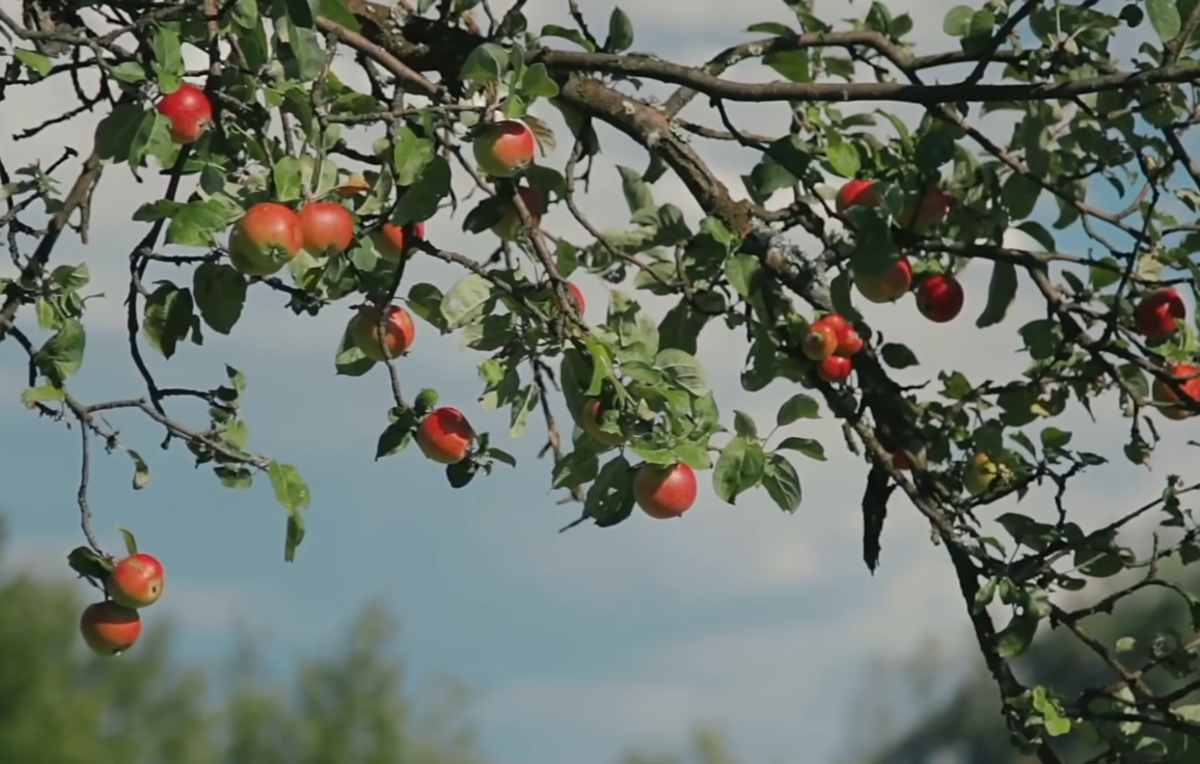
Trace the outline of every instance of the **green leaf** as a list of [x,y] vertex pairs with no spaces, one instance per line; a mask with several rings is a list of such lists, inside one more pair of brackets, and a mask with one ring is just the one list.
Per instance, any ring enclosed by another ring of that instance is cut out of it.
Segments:
[[130,449],[126,450],[134,464],[135,470],[134,476],[132,480],[132,486],[133,490],[139,490],[145,487],[148,483],[150,478],[148,465],[138,451]]
[[117,106],[103,119],[97,125],[95,136],[96,148],[100,159],[120,164],[129,159],[134,140],[138,133],[145,113],[138,105],[122,104]]
[[791,462],[781,454],[777,453],[768,454],[762,482],[768,493],[780,508],[786,512],[792,513],[798,510],[802,499],[802,491],[799,476]]
[[1161,41],[1168,42],[1177,36],[1182,28],[1182,19],[1175,0],[1145,0],[1146,11],[1151,24]]
[[210,247],[214,245],[217,234],[228,226],[231,210],[215,200],[200,200],[188,203],[173,213],[166,234],[166,243],[200,247]]
[[610,527],[619,523],[628,518],[632,512],[635,502],[632,490],[633,474],[632,468],[624,456],[617,456],[605,464],[586,494],[584,512],[586,516],[594,520],[596,525],[602,527]]
[[479,84],[501,80],[503,73],[508,69],[509,59],[507,51],[502,47],[494,43],[485,43],[474,48],[464,63],[460,75],[460,79],[475,84]]
[[518,92],[528,100],[532,100],[536,98],[555,98],[559,93],[559,88],[556,82],[550,77],[544,63],[535,63],[527,69],[522,76]]
[[996,634],[996,649],[1000,657],[1006,659],[1013,658],[1020,655],[1026,651],[1032,642],[1037,630],[1040,619],[1035,615],[1027,612],[1021,612],[1013,617],[1008,625]]
[[[286,42],[281,42],[277,49],[278,57],[289,77],[306,82],[317,80],[324,68],[325,55],[320,36],[315,30],[289,20],[281,26],[276,27],[277,34],[281,29],[285,32]],[[307,4],[307,0],[292,0],[292,2]]]
[[640,172],[633,168],[617,165],[617,169],[621,178],[623,192],[631,215],[635,215],[642,211],[655,209],[655,204],[650,186],[644,181]]
[[117,526],[117,530],[122,535],[125,548],[128,555],[132,556],[138,554],[138,546],[135,538],[132,532],[122,526]]
[[583,450],[575,450],[565,455],[555,463],[552,473],[552,487],[556,489],[572,488],[586,484],[597,477],[600,468],[597,454],[591,451]]
[[745,412],[738,410],[734,410],[734,421],[735,431],[737,435],[752,439],[757,438],[758,434],[757,427],[751,415]]
[[244,275],[229,265],[210,262],[205,262],[196,269],[193,275],[193,293],[196,306],[206,324],[215,331],[224,335],[228,335],[241,316],[247,295],[247,281]]
[[34,358],[39,368],[55,385],[60,387],[65,380],[78,372],[82,364],[86,345],[86,335],[84,327],[79,321],[72,319],[65,319],[56,333],[40,347]]
[[1012,220],[1021,220],[1032,214],[1042,190],[1041,186],[1022,173],[1013,172],[1006,180],[1001,191],[1003,200]]
[[539,392],[536,385],[530,384],[523,388],[511,405],[511,413],[509,435],[514,438],[518,438],[524,433],[529,417],[536,409],[539,399]]
[[775,450],[788,450],[795,451],[817,461],[826,461],[827,459],[823,446],[820,442],[813,439],[792,436],[783,440]]
[[288,20],[297,27],[301,28],[312,29],[315,25],[315,20],[312,6],[308,0],[282,0],[285,13]]
[[998,324],[1004,320],[1008,310],[1015,300],[1018,287],[1018,281],[1016,267],[1012,262],[996,260],[993,265],[993,269],[988,291],[988,297],[986,306],[976,322],[977,328],[984,328]]
[[169,281],[163,281],[146,299],[143,323],[143,332],[150,346],[165,357],[170,358],[175,354],[178,341],[186,338],[191,329],[191,321],[193,314],[193,300],[190,290],[178,288]]
[[814,398],[806,394],[799,393],[794,395],[782,404],[777,413],[776,420],[778,427],[786,426],[800,419],[820,419],[820,406]]
[[968,6],[960,5],[953,8],[945,15],[943,22],[943,31],[948,35],[954,37],[961,37],[965,36],[969,33],[972,19],[974,15],[974,9]]
[[714,489],[718,497],[732,505],[736,505],[736,497],[741,493],[757,485],[763,478],[766,467],[766,456],[760,443],[739,436],[730,440],[723,448],[714,468],[712,481]]
[[484,316],[490,305],[494,304],[494,284],[479,274],[469,273],[451,286],[441,301],[440,312],[450,329],[459,328]]
[[880,349],[880,355],[885,364],[894,369],[902,369],[917,366],[919,362],[913,351],[905,345],[898,343],[885,343]]
[[590,52],[594,52],[595,46],[579,31],[557,25],[552,24],[543,26],[540,37],[555,37],[568,40],[575,43],[582,48]]
[[284,155],[273,165],[271,175],[274,200],[280,202],[294,201],[300,199],[304,193],[303,182],[303,169],[299,158],[289,155]]
[[861,168],[861,158],[857,149],[853,144],[838,138],[829,142],[826,147],[826,158],[835,173],[844,178],[854,178]]
[[325,16],[342,26],[357,33],[362,29],[357,18],[348,8],[344,0],[319,0],[318,4],[320,15]]
[[53,67],[53,61],[48,57],[35,51],[17,48],[14,52],[15,57],[28,68],[39,75],[44,76],[50,73]]
[[168,26],[157,26],[154,31],[153,46],[156,67],[158,71],[160,88],[165,84],[163,75],[167,75],[173,83],[178,81],[184,70],[184,62],[180,35],[176,30]]
[[294,561],[295,551],[304,538],[305,528],[301,510],[309,507],[311,500],[309,489],[294,466],[272,461],[268,468],[268,474],[277,502],[287,510],[288,520],[285,542],[285,561]]
[[51,386],[39,386],[28,388],[22,391],[20,398],[21,404],[29,404],[48,401],[60,401],[64,400],[64,393],[61,389]]
[[114,67],[111,72],[114,78],[129,84],[137,84],[145,81],[147,75],[142,65],[135,62],[124,62]]
[[409,126],[404,125],[397,132],[393,154],[393,160],[396,172],[396,184],[405,187],[413,185],[419,177],[425,167],[434,157],[434,144],[432,140],[418,136]]
[[634,30],[630,17],[617,5],[610,14],[607,37],[603,47],[606,52],[618,53],[629,49],[634,41]]
[[690,354],[676,348],[669,348],[659,352],[655,359],[655,366],[669,379],[698,398],[707,394],[708,389],[703,370],[698,360]]
[[807,49],[802,48],[797,50],[781,51],[772,51],[763,56],[763,63],[771,68],[788,80],[794,82],[809,82],[812,78],[810,63],[810,57]]
[[1040,434],[1041,443],[1044,449],[1056,449],[1060,450],[1066,447],[1071,441],[1073,436],[1071,432],[1066,431],[1053,427],[1047,427],[1042,430]]
[[610,293],[607,321],[607,326],[616,333],[621,348],[640,346],[642,355],[647,359],[652,358],[658,353],[659,347],[658,328],[653,319],[639,304],[622,291],[614,289]]
[[433,157],[425,166],[420,175],[401,197],[391,218],[392,224],[401,226],[410,223],[423,222],[433,217],[438,212],[440,203],[450,194],[452,173],[450,166],[445,157],[439,155]]

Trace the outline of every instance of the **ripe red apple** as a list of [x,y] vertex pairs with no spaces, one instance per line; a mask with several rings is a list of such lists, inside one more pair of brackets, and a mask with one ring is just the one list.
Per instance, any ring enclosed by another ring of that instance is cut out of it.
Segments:
[[576,304],[578,312],[581,316],[584,314],[586,307],[586,302],[582,292],[578,286],[571,282],[568,282],[567,286],[570,294]]
[[427,414],[418,425],[415,437],[418,446],[427,458],[438,463],[449,464],[459,462],[464,458],[475,435],[471,426],[463,414],[456,409],[448,407],[440,407]]
[[304,232],[299,216],[287,206],[274,202],[261,202],[252,206],[234,226],[229,239],[228,248],[233,266],[246,275],[269,276],[281,270],[287,262],[301,251],[304,245]]
[[612,447],[621,445],[625,440],[623,435],[611,433],[600,429],[600,421],[602,412],[602,401],[596,397],[586,402],[582,411],[582,429],[590,436],[598,442],[606,446]]
[[306,252],[315,257],[323,257],[326,253],[339,254],[348,249],[354,237],[355,227],[354,217],[347,208],[338,203],[329,201],[316,201],[305,204],[298,213],[301,224]]
[[940,323],[949,322],[958,316],[964,304],[964,293],[961,284],[951,274],[932,274],[923,278],[917,288],[916,297],[918,310],[929,320]]
[[864,343],[858,332],[852,327],[848,326],[839,336],[837,346],[835,351],[837,355],[848,357],[855,355],[862,349]]
[[673,465],[644,464],[636,470],[633,482],[633,491],[636,503],[649,516],[655,519],[667,519],[680,517],[694,504],[698,490],[696,477],[692,468],[685,463],[681,462]]
[[911,470],[913,465],[908,456],[903,451],[897,451],[892,454],[892,463],[894,468],[901,471]]
[[338,186],[333,191],[342,199],[351,198],[360,193],[369,191],[372,187],[365,177],[360,173],[353,173]]
[[92,604],[86,607],[81,615],[79,626],[80,632],[87,646],[98,655],[109,657],[120,655],[134,645],[140,636],[142,625],[140,615],[136,610],[128,608],[111,601],[105,601]]
[[536,142],[533,132],[523,120],[507,119],[482,127],[477,134],[472,146],[475,159],[485,174],[494,177],[512,177],[533,161]]
[[409,311],[399,305],[389,305],[386,323],[386,331],[381,345],[379,327],[382,311],[381,306],[363,306],[351,320],[351,338],[355,345],[368,358],[377,362],[395,358],[407,351],[412,345],[415,339],[415,324]]
[[107,594],[118,604],[124,607],[134,609],[146,607],[155,603],[164,591],[164,569],[160,561],[153,556],[145,553],[137,553],[119,560],[109,575],[106,585]]
[[904,215],[904,222],[911,220],[911,227],[917,231],[925,231],[945,219],[950,209],[950,197],[940,189],[934,188],[927,192],[916,209]]
[[905,257],[901,257],[884,272],[876,275],[853,274],[853,280],[857,289],[864,298],[873,303],[886,303],[895,301],[905,294],[910,288],[912,283],[912,269],[909,260]]
[[[390,223],[385,223],[380,230],[373,234],[373,240],[377,251],[384,259],[398,263],[409,249],[404,238],[404,228]],[[418,222],[413,225],[413,231],[417,239],[424,239],[425,228],[423,223]]]
[[854,179],[843,185],[835,197],[835,207],[838,213],[843,213],[852,206],[875,207],[879,205],[879,199],[872,188],[874,181],[862,179]]
[[833,383],[842,383],[848,379],[852,370],[852,362],[849,357],[838,355],[832,355],[821,361],[817,368],[818,376],[825,381]]
[[[1186,397],[1194,401],[1200,401],[1200,376],[1192,376],[1200,372],[1200,366],[1193,363],[1176,363],[1167,369],[1168,375],[1181,380],[1180,385]],[[1152,399],[1159,403],[1179,403],[1179,396],[1164,382],[1156,378],[1152,386]],[[1159,408],[1160,413],[1167,418],[1178,421],[1194,416],[1194,413],[1185,407],[1176,405]]]
[[157,111],[170,122],[170,136],[175,143],[185,144],[196,140],[206,131],[212,121],[213,113],[211,103],[203,90],[185,82],[177,89],[163,96],[157,106]]
[[826,323],[824,319],[820,319],[809,326],[809,329],[801,343],[802,352],[811,360],[820,361],[834,354],[838,347],[839,341],[839,334],[832,324]]
[[1161,339],[1172,335],[1177,331],[1176,320],[1186,318],[1186,309],[1182,299],[1174,288],[1163,288],[1151,292],[1143,296],[1134,310],[1135,330],[1149,339]]
[[[523,227],[520,217],[515,205],[510,203],[503,217],[493,226],[492,231],[500,238],[507,241],[512,241],[518,238]],[[517,191],[532,219],[534,226],[538,226],[545,211],[545,207],[541,195],[534,188],[527,186],[519,186]]]

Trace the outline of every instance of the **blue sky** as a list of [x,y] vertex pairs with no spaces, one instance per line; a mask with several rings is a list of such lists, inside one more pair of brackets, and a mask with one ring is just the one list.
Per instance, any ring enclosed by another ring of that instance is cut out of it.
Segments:
[[[556,530],[576,513],[548,492],[548,464],[534,461],[542,442],[537,425],[510,447],[521,463],[457,492],[415,450],[375,464],[371,458],[390,398],[383,370],[355,380],[333,376],[332,355],[348,312],[336,307],[320,318],[293,317],[277,294],[261,291],[230,339],[209,332],[205,348],[184,347],[172,361],[151,360],[160,385],[219,384],[226,362],[246,372],[251,447],[297,465],[313,490],[308,537],[291,566],[282,561],[283,515],[265,482],[241,493],[222,489],[207,470],[194,471],[183,448],[158,451],[161,433],[134,415],[114,417],[128,443],[150,460],[152,481],[143,492],[130,491],[131,464],[123,454],[95,458],[91,493],[97,528],[110,549],[118,548],[117,524],[128,526],[170,569],[166,598],[154,609],[180,619],[181,656],[216,664],[240,623],[261,632],[280,662],[296,651],[336,649],[339,633],[368,601],[382,599],[403,619],[402,647],[419,675],[450,670],[473,687],[484,749],[501,764],[604,764],[628,745],[677,747],[695,724],[710,722],[727,731],[746,764],[831,762],[859,735],[854,720],[865,684],[878,678],[878,661],[895,662],[936,635],[952,665],[965,625],[952,575],[915,510],[896,499],[884,540],[883,569],[872,579],[859,561],[861,462],[842,452],[839,428],[823,420],[786,431],[822,439],[832,457],[826,463],[798,462],[806,496],[800,512],[789,518],[757,493],[729,508],[714,498],[704,473],[699,503],[682,522],[655,522],[639,515],[609,532],[585,526],[560,536]],[[0,463],[0,505],[7,514],[17,563],[64,576],[66,551],[80,542],[74,496],[78,465],[76,432],[37,418],[19,405],[24,362],[15,342],[0,343],[0,425],[12,447]],[[93,217],[93,245],[84,251],[70,236],[56,251],[56,262],[88,262],[104,300],[93,301],[87,361],[73,388],[87,402],[139,394],[140,386],[124,347],[122,277],[128,251],[144,229],[126,221],[136,204],[158,191],[157,177],[142,188],[120,167],[106,173]],[[933,325],[920,319],[910,301],[871,309],[867,316],[913,347],[925,366],[903,376],[913,382],[939,368],[960,368],[975,380],[1017,374],[1015,327],[1040,313],[1028,288],[1001,327],[973,329],[986,292],[986,269],[967,270],[968,308],[955,325]],[[639,37],[633,48],[692,62],[743,38],[736,30],[756,20],[788,20],[782,2],[747,0],[733,5],[696,0],[697,10],[677,19],[667,4],[630,7]],[[1179,469],[1186,454],[1160,456],[1154,474],[1127,464],[1119,456],[1126,424],[1112,411],[1092,427],[1075,411],[1057,426],[1086,430],[1090,448],[1113,455],[1115,466],[1081,486],[1071,510],[1097,523],[1155,492],[1165,470]],[[415,349],[400,367],[407,390],[432,387],[503,441],[506,417],[478,409],[477,356],[421,323]],[[764,423],[792,391],[777,385],[753,397],[740,392],[733,356],[745,352],[741,339],[715,328],[704,335],[701,353],[725,415],[742,408]],[[13,149],[9,136],[45,113],[27,97],[0,113],[0,153],[51,156],[64,143],[82,146],[92,127],[80,122]],[[614,169],[599,169],[587,211],[604,228],[626,222]],[[915,14],[922,51],[952,46],[938,31],[950,1],[890,3]],[[438,219],[428,232],[443,247],[484,257],[492,244],[462,236],[458,222]],[[748,165],[737,151],[704,147],[731,186]],[[646,161],[622,140],[604,135],[606,160],[639,167]],[[411,276],[447,286],[457,275],[449,266],[423,262]],[[593,322],[602,320],[606,287],[581,278]],[[695,211],[677,182],[666,178],[656,189],[657,199]],[[771,109],[742,110],[745,127],[768,132]],[[558,3],[534,3],[534,23],[557,21]],[[594,26],[603,30],[609,4],[584,3]],[[545,222],[558,233],[579,230],[557,210]],[[1036,514],[1047,497],[1033,493],[1022,510]],[[995,120],[991,134],[1005,138],[1008,123]],[[750,68],[733,76],[767,78]]]

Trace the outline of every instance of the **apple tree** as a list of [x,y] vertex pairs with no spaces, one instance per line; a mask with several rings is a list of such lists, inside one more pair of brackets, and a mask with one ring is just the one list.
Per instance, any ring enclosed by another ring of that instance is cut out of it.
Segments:
[[[659,520],[684,517],[704,479],[721,501],[762,490],[786,513],[800,509],[803,473],[840,444],[776,432],[819,417],[837,420],[862,467],[863,562],[875,571],[887,510],[919,513],[945,554],[1016,745],[1046,764],[1060,764],[1063,740],[1083,741],[1094,761],[1193,763],[1200,740],[1200,599],[1170,572],[1200,559],[1197,527],[1188,505],[1199,484],[1176,474],[1112,523],[1066,509],[1068,490],[1125,460],[1146,466],[1171,427],[1178,436],[1200,412],[1197,327],[1200,167],[1191,155],[1200,73],[1200,4],[1195,1],[997,0],[948,8],[942,24],[952,49],[916,50],[913,17],[875,1],[861,17],[836,22],[810,0],[785,0],[775,16],[696,67],[637,50],[632,17],[618,7],[604,17],[570,0],[553,23],[534,26],[526,1],[425,0],[388,7],[364,0],[25,0],[20,21],[0,11],[10,57],[0,94],[68,81],[78,100],[26,136],[90,110],[104,113],[90,144],[30,163],[3,156],[4,224],[15,272],[3,282],[0,341],[17,342],[28,356],[27,408],[81,434],[79,507],[86,544],[71,552],[70,564],[114,599],[84,630],[106,653],[128,648],[137,610],[157,599],[163,568],[147,555],[122,579],[119,558],[101,550],[91,526],[86,477],[94,445],[132,458],[136,489],[148,479],[148,461],[108,423],[118,415],[149,417],[231,490],[264,478],[286,512],[286,560],[302,545],[309,492],[295,464],[250,451],[241,394],[254,371],[225,368],[225,383],[212,389],[164,389],[147,370],[146,355],[203,354],[204,333],[235,333],[250,289],[282,291],[296,315],[355,306],[329,371],[389,386],[394,400],[377,442],[377,458],[425,458],[459,490],[517,462],[471,422],[471,408],[402,386],[404,356],[423,329],[456,334],[480,356],[480,406],[511,410],[512,432],[543,422],[550,484],[580,506],[579,523],[608,529],[639,513]],[[63,235],[86,235],[93,195],[118,171],[157,185],[159,198],[128,212],[145,234],[129,244],[128,352],[145,388],[117,401],[85,401],[71,384],[86,356],[88,270],[55,256]],[[1009,323],[1023,350],[1000,379],[978,380],[950,368],[924,368],[904,337],[871,322],[872,304],[904,303],[927,325],[973,321],[977,329]],[[743,391],[791,388],[768,431],[743,411],[722,411],[697,356],[698,337],[718,323],[740,333]],[[1041,626],[1069,631],[1104,665],[1106,681],[1086,688],[1023,683],[1015,666]],[[1165,591],[1190,607],[1192,631],[1165,630],[1150,644],[1094,638],[1089,620],[1145,589]],[[646,169],[618,167],[629,225],[601,232],[583,209],[596,159],[618,134],[640,146]],[[1105,408],[1124,418],[1129,436],[1119,453],[1095,453],[1063,426],[1066,414]],[[492,256],[470,256],[440,245],[425,223],[450,216]],[[414,258],[435,258],[460,270],[446,288],[405,277]],[[719,145],[738,146],[755,158],[732,188],[711,159]],[[701,217],[655,200],[656,183],[668,176],[687,190]],[[612,286],[607,306],[588,306],[576,282],[583,276]],[[181,396],[208,404],[208,421],[184,421],[171,406]],[[554,210],[590,236],[559,235],[542,218]],[[674,300],[661,321],[650,317],[637,295]],[[1018,294],[1040,306],[1035,321],[1012,321]],[[1152,549],[1134,549],[1128,531],[1153,527]],[[987,273],[988,287],[968,295],[966,275]],[[1024,511],[987,511],[1025,498]]]

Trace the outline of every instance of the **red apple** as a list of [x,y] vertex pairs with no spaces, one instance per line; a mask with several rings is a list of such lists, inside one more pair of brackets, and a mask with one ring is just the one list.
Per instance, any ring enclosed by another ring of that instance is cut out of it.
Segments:
[[839,336],[835,353],[841,356],[850,357],[858,353],[862,348],[864,343],[858,332],[852,327],[847,327]]
[[[406,252],[410,251],[410,247],[406,245],[403,226],[399,226],[389,223],[385,223],[380,230],[373,234],[373,240],[377,251],[384,259],[395,262],[399,262]],[[417,239],[423,239],[425,234],[425,228],[423,223],[418,222],[413,225],[413,231]]]
[[473,152],[477,163],[485,174],[494,177],[512,177],[533,161],[536,144],[533,132],[523,120],[507,119],[482,127],[478,132],[473,142]]
[[120,605],[110,600],[91,604],[82,613],[79,625],[80,632],[87,646],[98,655],[109,657],[120,655],[134,645],[140,636],[142,626],[141,619],[137,611]]
[[351,198],[360,193],[370,191],[371,187],[365,176],[360,173],[353,173],[338,186],[333,190],[339,197],[344,199]]
[[154,604],[162,595],[164,588],[164,569],[160,561],[153,556],[145,553],[137,553],[124,558],[117,563],[109,575],[106,585],[107,594],[118,604],[127,608],[136,609]]
[[849,322],[840,313],[830,313],[816,319],[813,323],[825,325],[833,329],[839,338],[850,326]]
[[1134,310],[1135,330],[1149,339],[1160,339],[1173,335],[1177,331],[1176,320],[1186,318],[1186,309],[1182,299],[1174,288],[1162,288],[1144,295]]
[[835,327],[821,319],[810,325],[809,329],[801,343],[802,352],[811,360],[820,361],[834,354],[839,344],[839,334]]
[[586,402],[582,411],[582,429],[597,442],[610,447],[621,445],[625,440],[623,435],[608,432],[600,429],[600,421],[602,413],[602,401],[596,397]]
[[835,207],[838,213],[843,213],[852,206],[875,207],[879,205],[879,200],[872,187],[875,181],[862,179],[854,179],[844,184],[837,194],[835,200]]
[[463,414],[455,408],[442,407],[434,410],[425,416],[418,426],[415,437],[418,446],[427,458],[438,463],[449,464],[459,462],[464,458],[475,435],[471,426]]
[[586,302],[582,292],[578,286],[573,283],[568,282],[567,286],[570,294],[575,301],[580,317],[584,314],[586,307]]
[[912,266],[906,257],[902,257],[890,266],[884,273],[876,275],[853,273],[853,280],[856,287],[862,296],[869,301],[875,303],[885,303],[892,302],[898,299],[910,289],[912,282]]
[[917,231],[924,231],[943,221],[950,210],[950,197],[940,189],[935,188],[928,191],[915,210],[905,214],[902,221],[906,224],[911,220],[911,227]]
[[929,320],[940,323],[949,322],[958,316],[964,304],[964,294],[961,284],[951,274],[932,274],[923,278],[917,288],[916,297],[918,310]]
[[303,249],[304,243],[303,229],[299,216],[287,206],[273,202],[261,202],[252,206],[234,226],[229,239],[228,248],[233,266],[246,275],[268,276],[276,273]]
[[316,201],[305,204],[298,213],[302,228],[305,248],[310,255],[319,258],[329,254],[340,254],[348,248],[353,240],[355,229],[355,219],[347,208],[338,203],[329,201]]
[[415,338],[415,324],[409,311],[399,305],[389,305],[388,310],[385,334],[381,343],[379,327],[383,309],[379,306],[363,306],[351,320],[351,338],[355,345],[367,358],[378,362],[398,357],[411,347]]
[[852,370],[852,362],[849,357],[838,355],[832,355],[821,361],[817,368],[818,376],[825,381],[833,383],[842,383],[848,379]]
[[913,465],[908,456],[902,451],[893,452],[892,459],[892,463],[894,468],[901,471],[911,470]]
[[[1200,401],[1200,376],[1193,376],[1200,372],[1200,366],[1193,363],[1176,363],[1167,369],[1167,373],[1174,378],[1181,380],[1180,385],[1186,397],[1194,401]],[[1155,402],[1162,403],[1179,403],[1179,396],[1164,382],[1155,378],[1152,387],[1152,397]],[[1176,405],[1158,408],[1160,412],[1167,418],[1178,421],[1194,416],[1194,412],[1183,406]]]
[[633,491],[636,503],[649,516],[655,519],[667,519],[679,517],[694,505],[698,490],[696,477],[692,468],[685,463],[681,462],[673,465],[644,464],[636,470],[633,482]]
[[206,131],[212,121],[213,113],[211,103],[203,90],[185,82],[177,89],[163,96],[157,106],[157,111],[170,122],[170,136],[175,143],[185,144],[196,140]]
[[[518,238],[523,228],[523,225],[515,205],[510,203],[503,217],[493,226],[492,231],[500,238],[507,241],[512,241]],[[545,206],[539,192],[528,186],[519,186],[517,191],[531,216],[534,227],[540,226],[541,218],[545,211]]]

